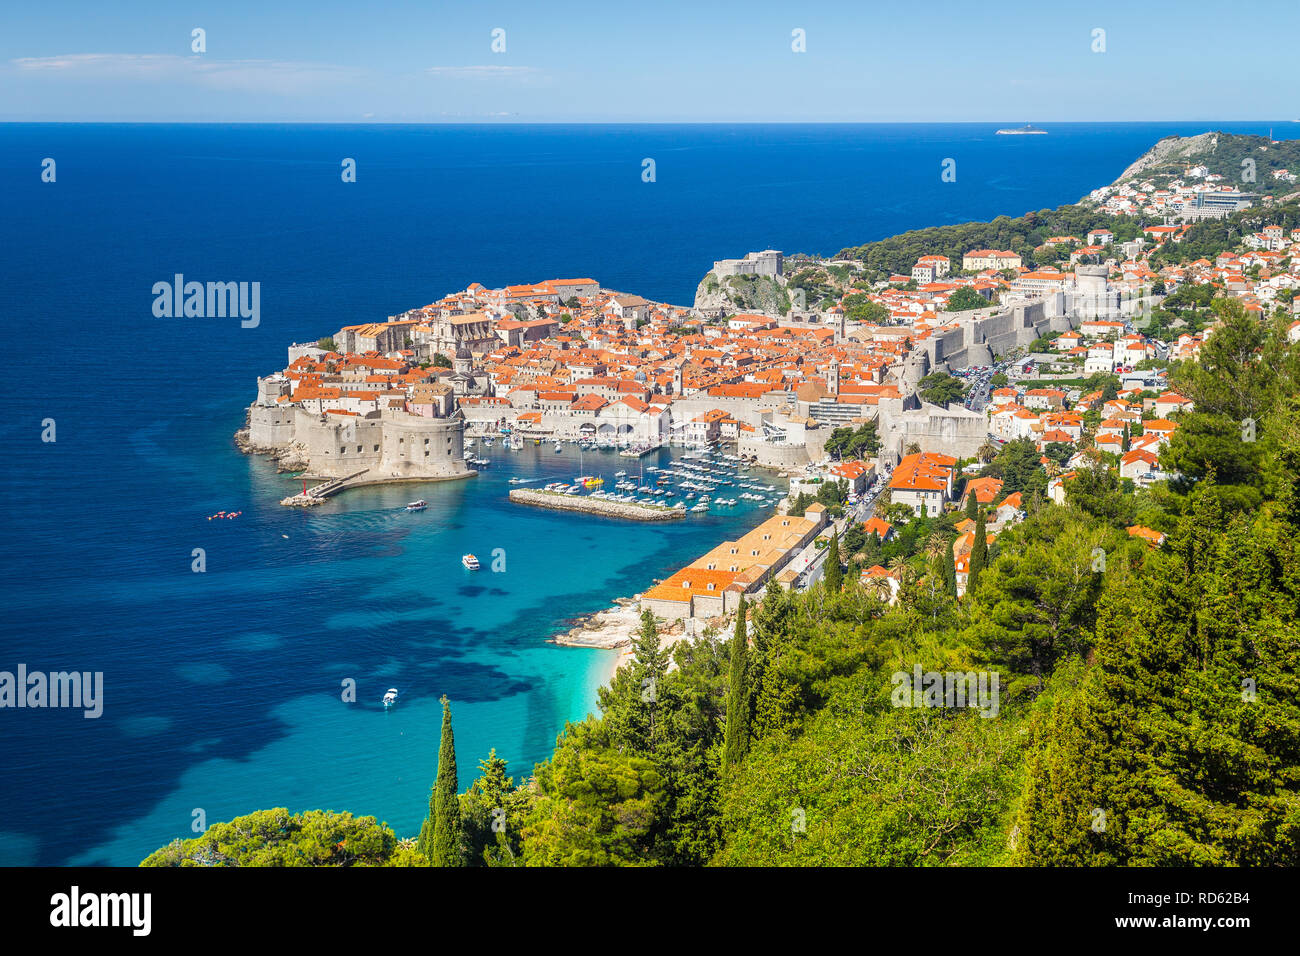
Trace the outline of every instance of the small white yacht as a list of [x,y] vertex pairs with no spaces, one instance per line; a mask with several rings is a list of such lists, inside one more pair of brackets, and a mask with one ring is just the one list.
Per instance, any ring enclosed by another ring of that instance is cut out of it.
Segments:
[[396,688],[391,688],[384,694],[383,701],[383,706],[386,708],[392,707],[397,701],[398,697],[398,692]]
[[426,500],[422,499],[408,503],[404,509],[408,512],[422,511],[426,509],[428,504]]
[[469,570],[480,570],[480,563],[473,553],[463,555],[462,559],[462,563],[465,568]]

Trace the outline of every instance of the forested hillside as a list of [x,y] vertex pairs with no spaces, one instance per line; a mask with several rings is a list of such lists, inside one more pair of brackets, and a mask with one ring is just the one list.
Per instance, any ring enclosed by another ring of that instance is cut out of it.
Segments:
[[[1148,181],[1161,188],[1177,177],[1189,182],[1185,175],[1189,167],[1204,166],[1209,175],[1222,177],[1222,181],[1246,191],[1269,195],[1281,195],[1296,191],[1296,182],[1272,175],[1276,171],[1287,171],[1300,177],[1300,139],[1272,140],[1267,136],[1235,134],[1216,131],[1189,137],[1170,136],[1159,141],[1115,180],[1115,185]],[[1276,132],[1294,135],[1295,126],[1288,126]]]
[[931,227],[905,232],[888,238],[841,250],[835,258],[861,260],[871,278],[878,279],[896,273],[908,275],[920,256],[936,254],[948,256],[955,269],[960,269],[964,253],[977,249],[1010,250],[1020,255],[1026,266],[1054,263],[1059,256],[1046,250],[1041,263],[1034,255],[1048,237],[1071,235],[1082,239],[1093,228],[1103,227],[1111,230],[1120,242],[1142,235],[1140,221],[1132,217],[1109,215],[1098,210],[1076,205],[1067,205],[1054,209],[1044,209],[1017,217],[999,216],[989,222],[977,222]]
[[[957,603],[943,565],[947,543],[941,533],[906,560],[899,604],[889,607],[850,573],[841,591],[822,585],[793,596],[772,587],[749,617],[741,694],[737,694],[728,635],[680,649],[677,668],[667,671],[648,628],[637,657],[602,698],[606,717],[570,728],[538,775],[515,852],[523,863],[890,864],[1295,864],[1300,852],[1300,546],[1300,392],[1296,351],[1286,345],[1284,325],[1269,330],[1234,304],[1219,303],[1225,325],[1208,341],[1199,367],[1178,369],[1177,385],[1198,404],[1168,450],[1189,480],[1129,496],[1101,470],[1073,482],[1066,507],[1032,500],[1030,519],[1000,535],[971,595]],[[893,707],[891,675],[920,666],[927,671],[998,671],[1002,705],[994,718],[963,709]],[[723,740],[736,699],[744,755],[728,763]],[[1134,522],[1162,530],[1169,539],[1156,551],[1124,531]],[[1256,442],[1242,442],[1240,420],[1259,420]]]
[[[923,518],[884,555],[877,541],[853,542],[841,582],[838,542],[826,580],[799,594],[771,585],[730,632],[676,645],[670,663],[652,619],[645,619],[632,660],[599,696],[603,715],[566,727],[551,759],[517,780],[494,753],[480,763],[481,775],[465,795],[447,789],[454,746],[449,715],[438,752],[430,740],[429,778],[441,761],[425,831],[414,850],[371,822],[309,816],[307,836],[293,821],[246,818],[154,853],[148,864],[399,865],[429,860],[446,865],[1295,865],[1300,859],[1300,357],[1280,317],[1268,326],[1234,301],[1214,301],[1220,324],[1195,363],[1174,366],[1172,383],[1195,402],[1163,455],[1181,479],[1132,494],[1101,464],[1069,481],[1065,506],[1044,501],[1041,482],[1021,481],[1008,451],[992,464],[1025,494],[1028,518],[998,535],[962,600],[956,599],[950,547],[959,513]],[[897,676],[922,671],[990,673],[998,676],[996,707],[899,706]],[[853,554],[859,547],[900,574],[899,600],[891,606],[888,586],[860,583]],[[1136,523],[1168,536],[1158,548],[1126,533]]]

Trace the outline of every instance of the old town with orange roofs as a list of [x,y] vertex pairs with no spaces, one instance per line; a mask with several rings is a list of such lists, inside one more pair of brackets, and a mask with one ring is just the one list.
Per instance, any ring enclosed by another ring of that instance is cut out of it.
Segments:
[[[706,555],[662,585],[660,614],[691,618],[728,611],[727,601],[771,579],[802,586],[816,579],[816,561],[796,558],[855,526],[888,541],[906,521],[964,506],[970,494],[986,512],[989,540],[1025,515],[1024,490],[1005,492],[1002,479],[975,476],[1009,442],[1032,442],[1043,474],[1034,492],[1061,503],[1074,470],[1104,461],[1132,489],[1165,479],[1160,456],[1191,401],[1167,387],[1167,364],[1195,357],[1216,326],[1212,316],[1195,331],[1167,330],[1163,339],[1144,331],[1152,305],[1182,289],[1208,288],[1263,316],[1289,309],[1292,339],[1300,337],[1294,291],[1300,283],[1300,230],[1267,225],[1218,257],[1152,267],[1152,251],[1177,247],[1188,226],[1149,226],[1133,241],[1119,242],[1107,228],[1047,240],[1063,250],[1056,269],[1027,269],[1011,250],[971,249],[961,259],[922,255],[909,274],[852,283],[842,296],[809,309],[793,294],[788,308],[745,312],[711,291],[733,276],[793,292],[792,277],[811,269],[861,270],[859,261],[788,258],[772,249],[714,263],[691,307],[655,302],[589,278],[561,278],[491,289],[477,283],[384,321],[344,326],[319,341],[289,346],[287,367],[262,379],[238,441],[246,451],[270,454],[288,468],[334,483],[470,478],[489,463],[472,452],[473,442],[580,443],[587,447],[616,447],[632,458],[665,445],[724,449],[732,459],[787,476],[790,496],[776,503],[772,522],[797,520],[798,529],[759,526],[761,565]],[[801,515],[787,515],[796,498],[835,482],[841,499],[822,497]],[[955,546],[959,581],[974,535],[968,527]],[[876,307],[866,321],[844,304],[864,296]],[[1136,527],[1130,531],[1159,547],[1160,534]],[[878,566],[861,571],[864,579],[890,576]],[[947,309],[960,292],[961,312]]]

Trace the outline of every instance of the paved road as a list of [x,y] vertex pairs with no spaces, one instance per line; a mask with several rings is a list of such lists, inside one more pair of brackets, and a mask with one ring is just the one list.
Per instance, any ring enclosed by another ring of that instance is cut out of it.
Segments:
[[972,370],[964,377],[970,388],[965,404],[972,411],[981,412],[986,408],[991,398],[992,387],[991,380],[994,375],[1001,373],[1005,374],[1012,363],[1001,362],[979,371]]
[[[814,543],[810,543],[805,549],[793,558],[787,567],[795,570],[799,574],[793,585],[796,589],[805,590],[821,579],[824,570],[825,548],[818,549]],[[844,517],[834,522],[826,531],[827,537],[831,531],[837,531],[842,539],[850,524],[860,524],[870,518],[874,512],[878,494],[886,485],[882,484],[879,488],[866,494],[857,502],[851,505],[846,504]]]

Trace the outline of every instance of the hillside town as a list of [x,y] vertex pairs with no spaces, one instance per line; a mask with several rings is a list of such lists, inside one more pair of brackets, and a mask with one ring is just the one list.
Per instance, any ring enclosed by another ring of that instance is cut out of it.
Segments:
[[[807,587],[822,576],[829,538],[843,538],[860,563],[887,550],[908,524],[961,509],[952,553],[958,594],[963,592],[980,524],[985,548],[1026,514],[1030,498],[1061,503],[1078,471],[1104,463],[1127,489],[1140,489],[1169,478],[1161,455],[1192,402],[1167,385],[1169,363],[1196,359],[1217,325],[1204,307],[1213,295],[1229,296],[1260,317],[1287,310],[1292,338],[1300,337],[1295,292],[1300,282],[1300,230],[1268,222],[1213,258],[1176,256],[1191,224],[1151,225],[1124,242],[1100,224],[1081,236],[1051,236],[1035,270],[1010,250],[972,249],[957,260],[923,254],[908,274],[854,283],[838,297],[782,313],[672,305],[603,286],[593,278],[560,278],[490,289],[478,283],[385,321],[344,326],[325,339],[289,346],[286,368],[262,379],[240,444],[337,488],[381,481],[471,478],[482,461],[466,450],[475,438],[617,447],[633,457],[670,445],[708,451],[725,445],[737,460],[782,472],[791,483],[773,518],[737,542],[725,542],[645,593],[642,602],[667,620],[709,620],[731,613],[740,595],[756,595],[772,578],[785,587]],[[714,263],[710,276],[753,276],[797,292],[792,280],[819,269],[855,273],[853,260],[785,260],[779,250]],[[886,599],[896,599],[903,570],[871,562],[855,572]],[[1136,525],[1129,534],[1158,546],[1161,534]],[[1014,469],[1006,461],[1009,447],[1020,456]]]

